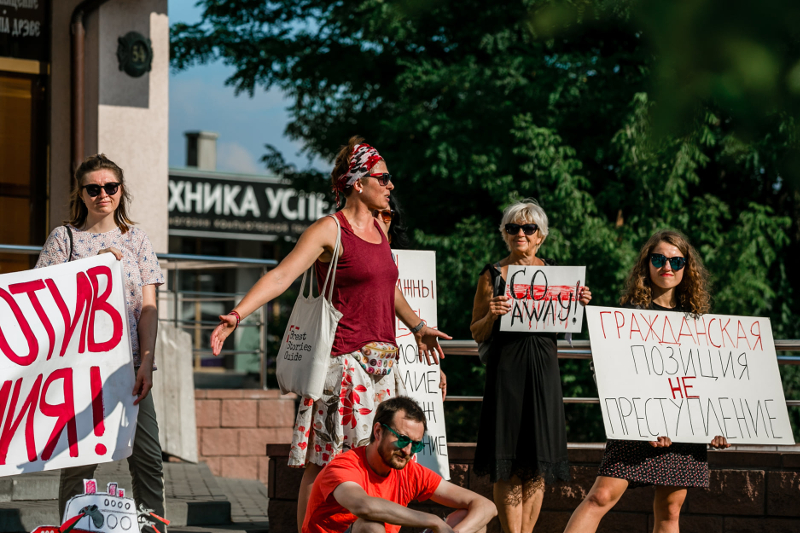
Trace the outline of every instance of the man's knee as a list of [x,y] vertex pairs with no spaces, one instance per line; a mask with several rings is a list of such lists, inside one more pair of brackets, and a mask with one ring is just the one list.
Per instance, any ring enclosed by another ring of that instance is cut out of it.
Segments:
[[352,533],[386,533],[385,524],[382,522],[378,522],[361,519],[357,519],[355,523],[351,526],[350,531]]
[[455,528],[455,526],[459,524],[467,515],[468,511],[464,509],[460,509],[453,512],[448,515],[445,521],[451,528]]

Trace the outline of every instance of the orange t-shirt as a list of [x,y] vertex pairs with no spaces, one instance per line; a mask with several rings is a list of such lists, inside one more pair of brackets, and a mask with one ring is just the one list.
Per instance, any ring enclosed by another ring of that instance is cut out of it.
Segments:
[[[361,486],[369,496],[381,498],[405,506],[413,500],[424,501],[431,497],[438,487],[442,479],[438,474],[412,460],[401,470],[392,469],[387,477],[379,476],[369,467],[366,456],[366,447],[359,447],[337,456],[322,470],[315,480],[302,529],[302,533],[335,533],[344,532],[358,518],[339,504],[333,495],[334,490],[343,482],[354,482]],[[400,526],[386,524],[386,533],[399,533]]]

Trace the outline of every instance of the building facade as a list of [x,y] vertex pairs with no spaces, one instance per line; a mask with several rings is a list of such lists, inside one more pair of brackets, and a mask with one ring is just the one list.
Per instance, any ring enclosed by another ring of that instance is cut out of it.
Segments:
[[[169,26],[166,0],[57,0],[0,0],[0,245],[42,245],[50,231],[67,218],[74,166],[87,156],[102,152],[124,169],[126,184],[133,196],[131,217],[147,232],[157,252],[167,252],[168,242],[167,226]],[[36,256],[0,254],[0,274],[30,268]]]

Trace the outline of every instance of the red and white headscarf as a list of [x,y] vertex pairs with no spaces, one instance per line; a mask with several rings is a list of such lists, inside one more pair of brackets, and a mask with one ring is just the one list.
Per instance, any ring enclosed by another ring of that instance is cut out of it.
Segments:
[[351,186],[359,179],[368,175],[375,164],[383,159],[375,148],[365,143],[354,145],[352,155],[348,171],[337,179],[334,187],[334,191],[336,195],[336,200],[337,208],[339,205],[339,193],[344,191],[347,187]]

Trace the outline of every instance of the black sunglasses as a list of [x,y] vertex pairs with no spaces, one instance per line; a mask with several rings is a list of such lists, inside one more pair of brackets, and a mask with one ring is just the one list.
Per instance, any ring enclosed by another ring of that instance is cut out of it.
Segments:
[[103,185],[93,184],[86,185],[82,186],[92,198],[96,197],[100,194],[100,190],[103,189],[107,195],[112,196],[117,193],[120,185],[120,183],[116,182],[110,182]]
[[386,424],[381,425],[392,432],[398,439],[393,443],[398,449],[402,449],[411,444],[411,449],[412,453],[418,453],[423,450],[424,446],[423,441],[415,441],[411,440],[409,436],[403,435],[399,435],[396,431]]
[[662,254],[651,253],[650,256],[650,260],[652,264],[655,268],[662,268],[668,260],[673,271],[678,271],[684,268],[687,260],[683,257],[674,257],[668,258]]
[[380,174],[370,174],[369,177],[375,178],[381,186],[387,186],[389,182],[390,182],[392,178],[391,174],[387,173],[382,173]]
[[529,236],[534,234],[538,229],[538,225],[534,224],[514,224],[510,223],[505,225],[505,230],[508,234],[513,235],[519,234],[518,233],[521,228],[525,235]]

